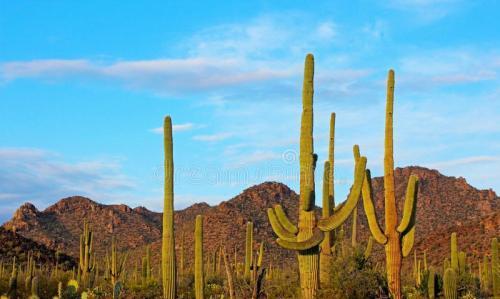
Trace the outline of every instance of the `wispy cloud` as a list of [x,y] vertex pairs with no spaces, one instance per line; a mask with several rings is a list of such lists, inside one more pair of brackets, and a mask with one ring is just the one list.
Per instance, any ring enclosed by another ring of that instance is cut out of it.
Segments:
[[[175,132],[179,132],[192,130],[198,127],[198,126],[193,123],[186,123],[182,124],[173,124],[172,127],[172,131]],[[152,132],[156,134],[163,134],[163,127],[158,127],[150,130]]]
[[[94,160],[74,162],[66,162],[61,155],[43,150],[30,148],[0,148],[0,200],[7,214],[11,214],[22,202],[29,201],[42,208],[63,197],[78,195],[88,196],[96,200],[104,202],[113,200],[117,197],[125,197],[126,193],[134,189],[136,185],[132,179],[122,173],[119,160],[113,159]],[[0,215],[1,219],[9,215]]]
[[457,159],[439,162],[432,163],[428,164],[429,167],[438,168],[436,169],[441,169],[460,166],[464,166],[473,164],[496,163],[500,162],[500,157],[492,156],[471,156],[473,157],[468,157]]
[[447,16],[461,8],[465,1],[463,0],[390,0],[385,4],[391,7],[403,11],[409,12],[415,16],[421,21],[426,22],[430,22],[438,20]]
[[210,142],[216,142],[224,140],[229,138],[233,136],[233,134],[232,133],[224,132],[222,133],[211,134],[203,135],[197,135],[193,136],[193,140],[199,141]]

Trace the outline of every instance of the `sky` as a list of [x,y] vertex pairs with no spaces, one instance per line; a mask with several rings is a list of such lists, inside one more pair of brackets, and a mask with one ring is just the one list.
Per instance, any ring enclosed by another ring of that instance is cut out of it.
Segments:
[[[315,1],[266,0],[244,1],[24,1],[0,1],[0,222],[7,220],[21,203],[32,202],[41,210],[65,197],[81,194],[101,203],[124,203],[133,207],[142,206],[160,212],[162,208],[163,166],[162,124],[164,116],[171,115],[174,125],[175,207],[179,210],[202,200],[212,205],[231,198],[250,186],[269,180],[283,182],[298,191],[298,149],[303,63],[307,52],[315,55],[315,149],[321,162],[326,159],[330,112],[336,112],[336,202],[342,202],[347,195],[353,176],[352,145],[359,144],[374,177],[382,174],[386,71],[393,67],[396,74],[395,103],[395,166],[417,165],[437,169],[445,175],[463,177],[476,188],[500,190],[500,1],[461,0]],[[321,167],[317,172],[317,189],[321,184]]]

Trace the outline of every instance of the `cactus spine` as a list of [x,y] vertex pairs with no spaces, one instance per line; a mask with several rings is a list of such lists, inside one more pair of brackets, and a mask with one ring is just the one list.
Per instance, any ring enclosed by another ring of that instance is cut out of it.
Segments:
[[394,94],[394,71],[390,70],[388,75],[387,88],[387,99],[385,129],[384,173],[385,220],[385,229],[383,232],[378,224],[371,194],[370,172],[367,171],[363,185],[363,202],[370,230],[374,238],[380,243],[385,245],[387,278],[390,292],[394,298],[399,299],[402,297],[401,290],[401,274],[402,258],[407,256],[413,247],[415,228],[418,181],[415,175],[410,176],[407,188],[403,217],[399,225],[397,224],[398,218],[396,205],[394,171],[393,144],[393,116]]
[[445,299],[457,299],[457,275],[454,269],[453,268],[449,268],[445,271],[443,279],[443,286]]
[[278,237],[277,242],[282,248],[298,251],[298,259],[300,279],[301,298],[305,299],[314,298],[319,287],[319,245],[324,239],[324,232],[329,232],[341,225],[348,217],[357,203],[361,190],[366,164],[366,158],[362,157],[355,170],[356,178],[347,201],[338,212],[331,215],[327,218],[323,218],[317,222],[314,211],[315,199],[314,171],[316,166],[317,156],[314,152],[313,143],[313,93],[314,59],[312,54],[307,54],[305,62],[302,101],[303,107],[301,119],[300,148],[300,196],[298,226],[292,225],[285,215],[281,215],[282,208],[278,205],[268,209],[268,215],[271,226]]
[[252,262],[253,248],[253,223],[249,221],[246,226],[246,233],[245,250],[245,254],[244,277],[247,281],[250,280],[250,274]]
[[165,154],[164,169],[165,173],[164,184],[164,201],[163,218],[162,241],[162,267],[163,297],[166,299],[176,299],[176,267],[174,231],[174,186],[173,177],[174,173],[173,152],[172,127],[172,122],[170,116],[164,118],[164,150]]
[[196,219],[195,228],[195,275],[194,273],[195,281],[195,295],[196,299],[204,299],[204,280],[203,257],[203,218],[201,215],[197,215]]

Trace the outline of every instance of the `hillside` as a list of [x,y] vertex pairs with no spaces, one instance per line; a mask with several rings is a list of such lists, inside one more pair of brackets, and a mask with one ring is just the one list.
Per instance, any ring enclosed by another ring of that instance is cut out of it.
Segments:
[[[478,190],[468,184],[465,179],[445,176],[434,170],[418,167],[396,168],[396,193],[401,211],[407,181],[410,174],[417,174],[420,179],[418,202],[416,248],[420,251],[427,249],[430,260],[440,263],[449,250],[449,234],[457,230],[460,248],[478,257],[487,251],[491,237],[497,236],[500,231],[499,197],[491,190]],[[43,211],[38,211],[32,204],[25,204],[18,209],[12,219],[3,225],[6,229],[15,226],[18,233],[54,249],[58,249],[76,257],[78,253],[78,242],[83,220],[87,219],[91,224],[94,231],[97,251],[102,255],[109,246],[112,233],[116,236],[120,248],[131,251],[133,256],[141,255],[145,244],[151,243],[156,259],[159,253],[161,232],[161,213],[152,212],[143,207],[131,208],[125,205],[103,205],[86,198],[77,196],[63,199]],[[264,239],[269,250],[273,252],[274,263],[287,263],[294,261],[295,253],[277,248],[274,241],[275,237],[267,220],[266,208],[278,203],[282,204],[292,219],[296,220],[298,195],[284,184],[267,182],[245,190],[239,195],[216,206],[210,206],[205,203],[198,203],[175,213],[176,235],[176,245],[179,251],[182,245],[188,263],[192,256],[194,221],[197,214],[204,214],[204,246],[208,252],[215,250],[219,245],[225,245],[232,253],[235,247],[242,261],[246,221],[253,220],[255,240],[259,242]],[[373,189],[378,215],[383,217],[383,178],[373,178]],[[366,220],[361,203],[358,207],[360,215],[360,244],[367,238]],[[382,250],[379,245],[375,249],[375,255]]]

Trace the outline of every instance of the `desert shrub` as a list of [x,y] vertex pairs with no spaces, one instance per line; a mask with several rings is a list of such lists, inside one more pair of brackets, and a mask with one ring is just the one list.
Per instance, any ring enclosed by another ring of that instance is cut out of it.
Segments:
[[387,293],[387,284],[384,273],[375,268],[370,260],[365,258],[363,252],[360,248],[348,250],[344,255],[339,255],[333,259],[331,266],[331,286],[322,286],[320,293],[320,298],[351,299],[361,298],[365,299],[370,298],[378,298]]

